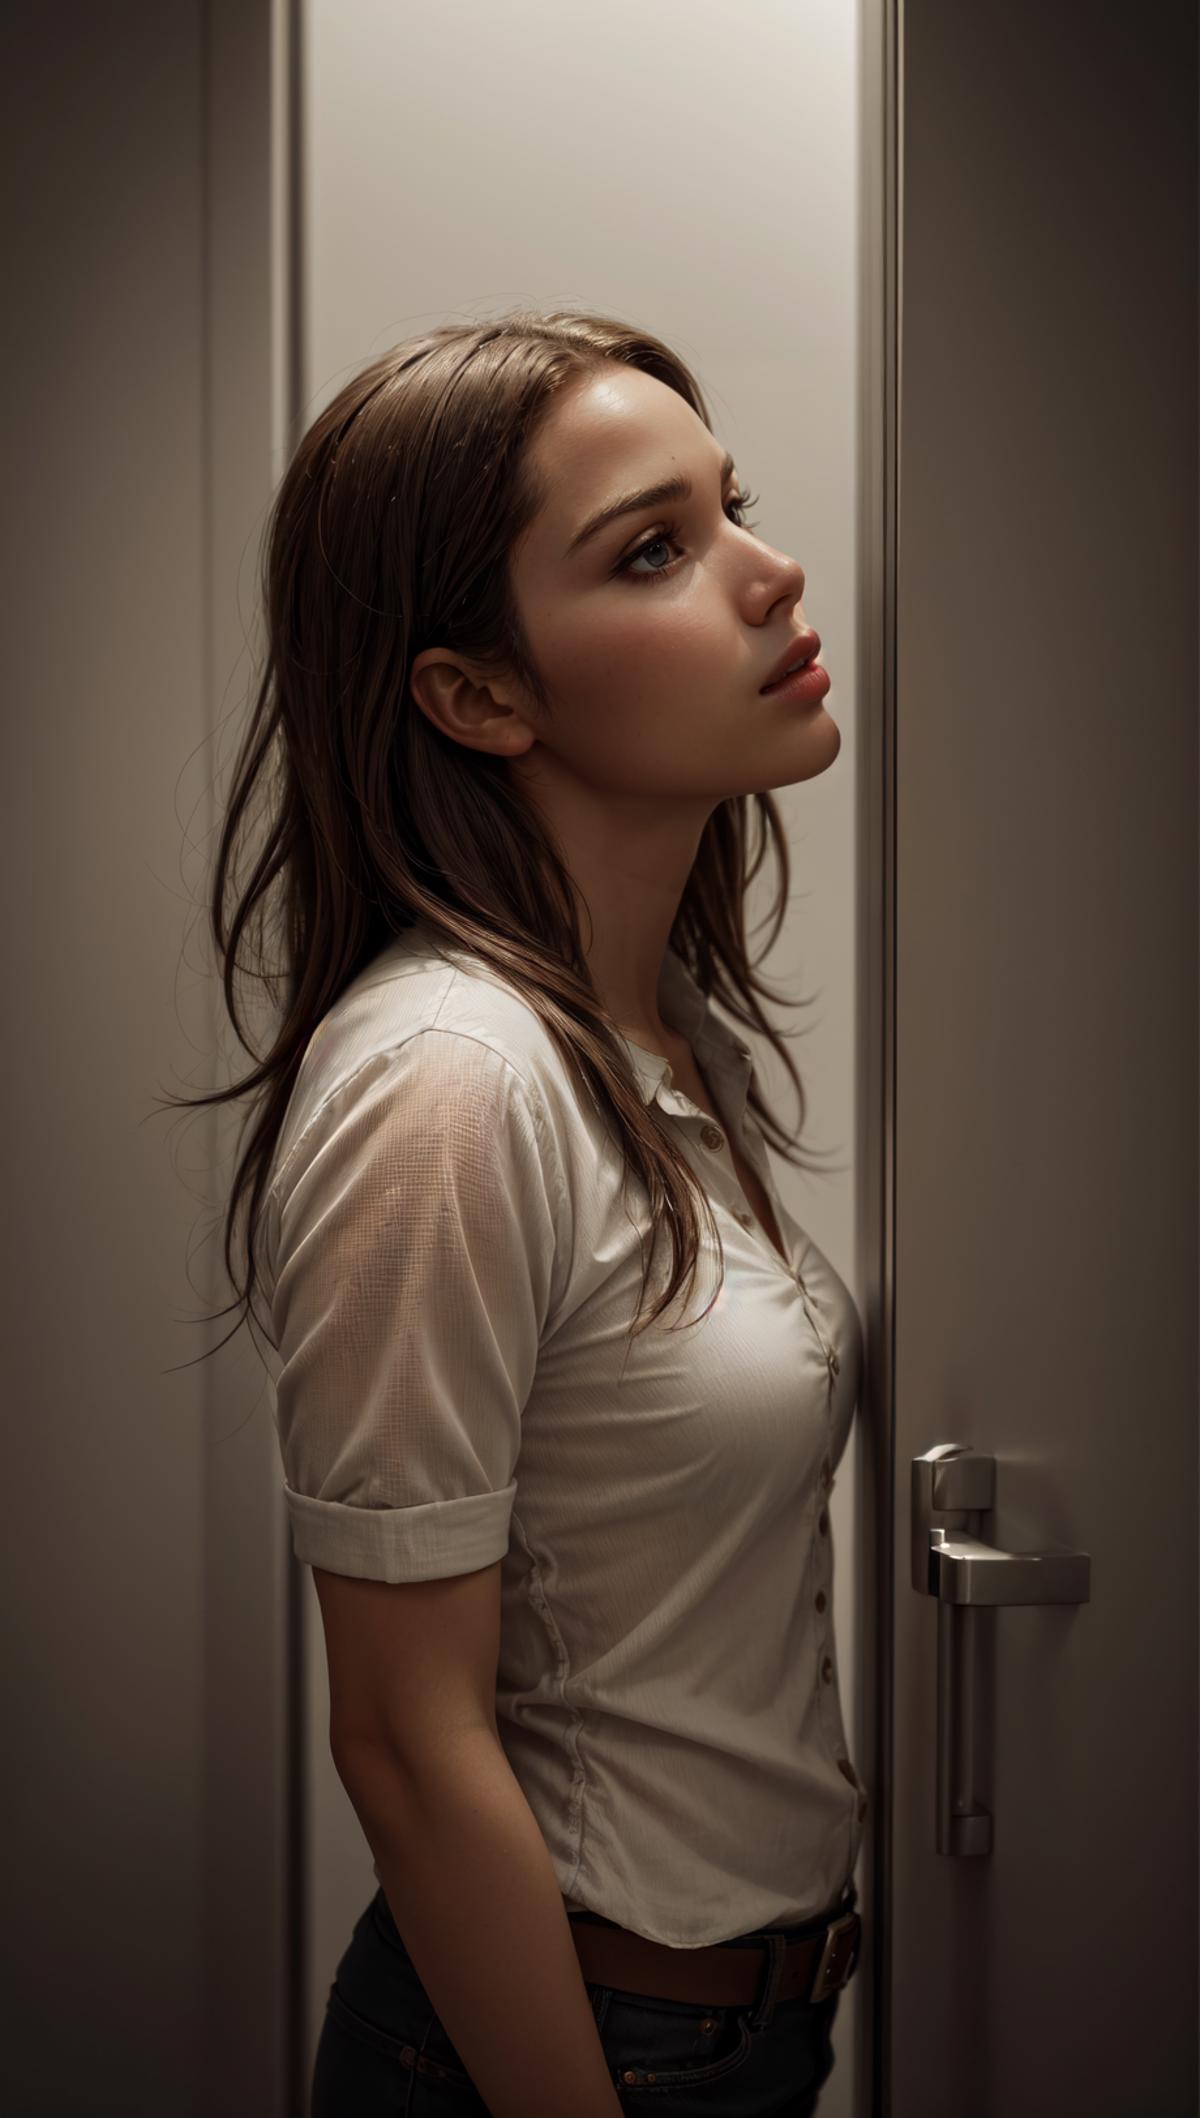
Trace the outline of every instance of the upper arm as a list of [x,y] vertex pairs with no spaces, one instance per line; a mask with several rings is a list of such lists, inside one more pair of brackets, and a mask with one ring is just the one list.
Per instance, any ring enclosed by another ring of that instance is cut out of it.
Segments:
[[429,1602],[454,1595],[444,1582],[492,1567],[507,1551],[524,1412],[552,1299],[562,1185],[538,1095],[502,1054],[466,1034],[427,1029],[374,1056],[323,1101],[289,1156],[280,1180],[272,1310],[279,1361],[275,1416],[295,1556],[335,1577],[361,1577],[368,1608],[371,1586],[429,1584]]
[[312,1567],[324,1627],[330,1691],[330,1747],[336,1762],[354,1745],[371,1744],[400,1759],[426,1757],[466,1728],[496,1729],[495,1700],[500,1638],[500,1559],[482,1569],[454,1576],[397,1583],[335,1574]]

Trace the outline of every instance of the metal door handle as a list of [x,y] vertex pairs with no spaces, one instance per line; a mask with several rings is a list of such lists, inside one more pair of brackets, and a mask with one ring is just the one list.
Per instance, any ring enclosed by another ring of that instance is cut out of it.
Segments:
[[911,1461],[912,1587],[938,1599],[936,1848],[940,1854],[983,1855],[992,1851],[992,1814],[975,1796],[975,1684],[978,1608],[1045,1603],[1076,1604],[1090,1601],[1090,1554],[1054,1546],[1038,1552],[1009,1553],[979,1538],[979,1516],[994,1506],[995,1457],[977,1454],[969,1445],[940,1444]]

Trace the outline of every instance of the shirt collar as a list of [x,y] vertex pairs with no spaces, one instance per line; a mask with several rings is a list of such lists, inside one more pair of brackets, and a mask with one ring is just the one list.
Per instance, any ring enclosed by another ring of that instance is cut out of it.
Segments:
[[[663,960],[658,989],[658,1010],[668,1026],[686,1038],[706,1078],[714,1079],[714,1093],[719,1104],[740,1122],[753,1069],[751,1051],[720,1018],[676,951],[669,946]],[[619,1032],[646,1104],[656,1100],[670,1110],[691,1102],[674,1088],[670,1061],[641,1047]]]
[[[676,951],[668,945],[661,967],[657,1000],[660,1014],[669,1027],[686,1038],[720,1105],[737,1125],[741,1124],[754,1064],[749,1047],[722,1021]],[[669,1110],[694,1109],[693,1103],[674,1087],[670,1061],[637,1045],[617,1030],[618,1041],[624,1046],[645,1104],[656,1101]],[[453,950],[419,920],[392,946],[403,947],[421,935],[440,953],[452,954]]]

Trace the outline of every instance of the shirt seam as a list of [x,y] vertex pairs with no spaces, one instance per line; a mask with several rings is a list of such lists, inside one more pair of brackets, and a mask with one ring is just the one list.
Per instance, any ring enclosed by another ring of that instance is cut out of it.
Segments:
[[542,1562],[534,1547],[515,1504],[509,1521],[529,1559],[530,1570],[526,1583],[528,1601],[536,1613],[555,1655],[555,1684],[559,1704],[570,1718],[565,1742],[572,1766],[571,1783],[567,1801],[567,1835],[574,1854],[574,1865],[566,1895],[573,1893],[583,1867],[586,1830],[586,1806],[587,1774],[580,1747],[584,1724],[584,1711],[567,1698],[566,1689],[572,1674],[570,1653],[561,1630],[554,1616],[544,1582]]
[[539,1145],[550,1168],[556,1218],[561,1219],[566,1210],[567,1194],[557,1150],[547,1125],[540,1091],[516,1063],[486,1039],[468,1031],[441,1026],[435,1023],[423,1024],[366,1056],[353,1071],[330,1088],[307,1120],[269,1186],[264,1198],[264,1210],[279,1204],[279,1191],[296,1155],[321,1117],[335,1098],[353,1085],[368,1068],[381,1058],[392,1056],[418,1036],[434,1034],[467,1039],[489,1052],[518,1078],[526,1092]]

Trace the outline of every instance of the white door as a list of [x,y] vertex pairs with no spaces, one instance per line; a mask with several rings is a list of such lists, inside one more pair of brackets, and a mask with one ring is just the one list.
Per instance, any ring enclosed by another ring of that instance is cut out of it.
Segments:
[[[868,2108],[895,2118],[1181,2118],[1197,2110],[1197,27],[1194,6],[1119,11],[1019,0],[1000,9],[911,0],[888,18],[899,125],[893,259],[900,317],[883,460],[891,467],[879,577],[893,655],[867,797],[868,983],[884,1092],[875,1130],[881,1179],[868,1213],[880,1310],[871,1320],[873,1489],[878,1666],[863,1671],[863,1720],[876,1734]],[[983,1551],[1082,1555],[1016,1564]]]

